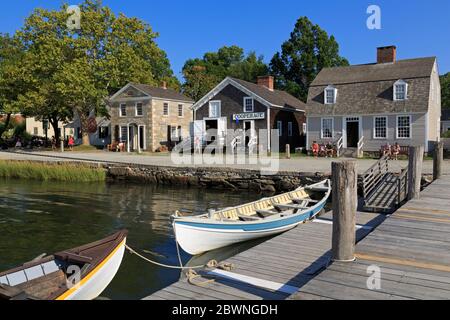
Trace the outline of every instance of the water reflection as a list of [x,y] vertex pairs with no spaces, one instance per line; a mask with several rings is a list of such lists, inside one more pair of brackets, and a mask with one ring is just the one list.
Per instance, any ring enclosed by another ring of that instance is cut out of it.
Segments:
[[[130,184],[99,184],[47,183],[11,180],[12,181],[0,181],[0,270],[5,270],[26,262],[43,253],[50,253],[74,247],[97,240],[122,228],[127,228],[130,232],[128,242],[132,247],[141,251],[147,251],[150,257],[169,264],[178,264],[175,245],[169,217],[176,210],[182,208],[198,213],[204,212],[209,208],[218,208],[232,206],[258,199],[259,195],[252,193],[154,186]],[[146,264],[134,256],[126,255],[119,273],[103,296],[112,299],[138,299],[152,293],[177,280],[181,274],[177,271],[162,269]],[[183,254],[183,260],[188,261],[191,257]]]

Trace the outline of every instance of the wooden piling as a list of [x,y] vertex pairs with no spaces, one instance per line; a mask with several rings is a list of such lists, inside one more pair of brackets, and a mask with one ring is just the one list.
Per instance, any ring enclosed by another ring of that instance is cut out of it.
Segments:
[[291,159],[291,155],[290,146],[288,143],[286,146],[286,159]]
[[61,152],[62,153],[64,153],[64,140],[61,140],[60,144]]
[[333,205],[333,225],[332,248],[332,257],[333,261],[350,262],[355,260],[356,226],[357,196],[357,163],[353,160],[345,161],[332,163],[332,183]]
[[424,153],[424,146],[413,146],[409,148],[409,156],[408,179],[408,201],[414,199],[419,199],[420,197],[421,186],[422,174],[423,161]]
[[433,179],[434,181],[440,179],[442,175],[442,167],[443,159],[444,147],[444,143],[442,142],[436,142],[434,146],[435,147],[434,151],[433,164]]

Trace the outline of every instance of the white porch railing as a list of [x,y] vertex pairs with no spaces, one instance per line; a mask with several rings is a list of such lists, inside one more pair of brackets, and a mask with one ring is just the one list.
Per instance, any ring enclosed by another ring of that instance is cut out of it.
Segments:
[[364,152],[363,149],[365,144],[364,141],[364,136],[363,136],[358,143],[357,156],[358,158],[362,158],[364,156]]
[[340,157],[341,156],[344,144],[344,137],[342,136],[337,142],[336,146],[337,150],[337,157]]

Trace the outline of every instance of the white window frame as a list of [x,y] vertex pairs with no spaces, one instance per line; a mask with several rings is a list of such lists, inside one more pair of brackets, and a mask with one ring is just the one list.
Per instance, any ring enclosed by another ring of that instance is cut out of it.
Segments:
[[[408,98],[408,83],[407,83],[403,80],[399,80],[395,82],[393,88],[393,100],[396,101],[406,101]],[[404,86],[404,99],[397,99],[397,86]]]
[[[250,113],[254,112],[254,101],[253,97],[244,97],[243,100],[243,112],[246,113]],[[246,107],[247,107],[247,101],[249,101],[249,99],[252,103],[252,107],[251,111],[248,111]]]
[[[178,104],[178,117],[180,118],[184,118],[184,105],[182,104]],[[181,114],[180,116],[180,112],[181,110]]]
[[[220,119],[221,117],[222,112],[221,111],[221,101],[219,100],[214,100],[209,102],[209,118],[214,119]],[[211,111],[213,110],[211,108],[213,104],[214,104],[217,103],[218,105],[218,115],[213,115]]]
[[[373,119],[373,139],[380,140],[387,140],[389,135],[388,130],[388,117],[386,116],[374,116]],[[376,120],[379,118],[384,118],[386,121],[386,136],[384,137],[377,137],[376,130]]]
[[281,121],[277,121],[277,124],[278,136],[281,137],[283,136],[283,122]]
[[[334,139],[334,129],[335,127],[334,118],[327,117],[325,118],[321,118],[321,139]],[[324,134],[324,121],[326,120],[331,120],[331,137],[325,137]]]
[[[127,126],[120,126],[120,142],[126,142],[128,145],[129,133],[129,127]],[[123,132],[124,128],[126,129],[127,135],[126,139],[124,141]]]
[[[170,115],[170,106],[169,102],[164,102],[163,105],[163,116],[165,117],[169,117]],[[167,115],[165,112],[165,107],[167,104]]]
[[[334,86],[330,85],[326,87],[324,91],[324,104],[329,105],[336,104],[337,98],[337,90]],[[332,102],[328,102],[327,97],[327,93],[328,91],[332,91],[333,93],[333,100]]]
[[[119,116],[123,118],[123,117],[127,117],[127,105],[126,103],[122,103],[121,105],[120,103],[119,110]],[[122,107],[125,107],[125,116],[122,111]]]
[[288,137],[293,137],[293,122],[288,122]]
[[[410,115],[397,115],[396,118],[396,139],[401,140],[411,140],[412,138],[412,116]],[[409,119],[409,137],[400,137],[399,134],[399,128],[400,130],[399,123],[399,119],[401,118],[405,118],[408,117]]]
[[[141,102],[136,102],[135,107],[135,116],[138,117],[143,117],[144,115],[144,104]],[[142,113],[140,116],[138,113],[138,105],[140,104],[142,108]]]

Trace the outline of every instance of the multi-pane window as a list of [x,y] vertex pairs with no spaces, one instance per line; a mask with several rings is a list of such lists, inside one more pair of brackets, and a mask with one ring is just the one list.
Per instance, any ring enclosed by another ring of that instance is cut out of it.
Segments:
[[122,126],[121,129],[121,134],[120,138],[121,142],[128,142],[128,127],[126,126]]
[[143,104],[141,103],[137,103],[136,106],[136,116],[143,116]]
[[244,100],[244,112],[253,112],[254,110],[254,102],[253,98],[249,97],[245,97]]
[[283,125],[282,121],[277,121],[277,128],[279,137],[283,136]]
[[209,117],[212,118],[220,118],[221,116],[221,102],[219,101],[211,101],[209,107]]
[[374,138],[377,139],[386,139],[387,137],[387,117],[375,117],[374,120]]
[[293,124],[292,122],[288,122],[288,136],[291,137],[293,136]]
[[398,80],[394,85],[394,99],[395,101],[399,101],[406,100],[407,98],[407,87],[408,89],[407,83],[402,80]]
[[168,103],[164,103],[163,108],[163,115],[165,116],[169,116],[169,105]]
[[411,137],[411,117],[409,116],[398,116],[397,119],[397,138],[400,139],[410,139]]
[[34,127],[34,135],[37,136],[38,136],[38,134],[39,132],[37,127]]
[[181,104],[179,105],[178,106],[178,116],[180,117],[184,117],[184,108],[182,104]]
[[122,117],[126,117],[127,115],[127,108],[126,104],[121,104],[120,107],[120,116]]
[[337,89],[332,86],[328,86],[325,90],[324,94],[325,96],[325,104],[335,104],[336,102],[336,97]]
[[333,138],[333,119],[331,118],[325,118],[323,119],[322,120],[322,129],[321,131],[322,139],[331,138]]

